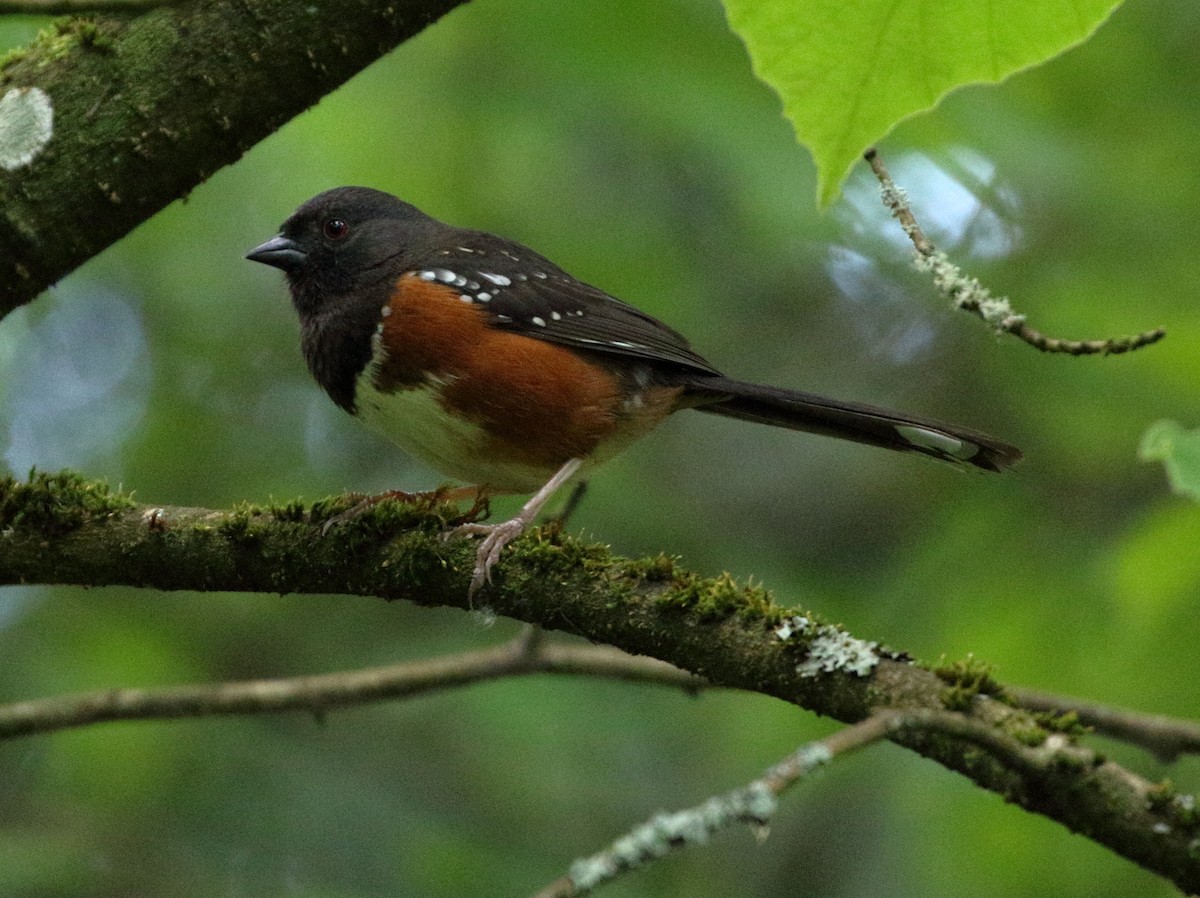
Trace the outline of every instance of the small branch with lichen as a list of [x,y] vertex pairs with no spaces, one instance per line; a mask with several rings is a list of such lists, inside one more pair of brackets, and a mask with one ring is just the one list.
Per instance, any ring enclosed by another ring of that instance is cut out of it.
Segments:
[[840,757],[912,729],[947,736],[975,745],[1010,767],[1034,773],[1050,771],[1059,760],[1056,753],[1070,745],[1061,733],[1048,739],[1040,746],[1032,747],[979,721],[954,712],[921,710],[907,711],[889,710],[878,712],[825,738],[805,745],[747,785],[681,811],[658,814],[621,837],[601,852],[572,863],[570,872],[538,892],[533,898],[577,898],[624,873],[639,869],[679,849],[706,844],[717,833],[741,822],[764,834],[777,809],[779,796],[815,771]]
[[[739,584],[727,575],[708,580],[684,569],[668,556],[630,560],[543,527],[510,545],[495,571],[495,582],[479,596],[494,612],[666,662],[718,686],[756,691],[852,724],[881,711],[952,713],[968,730],[955,735],[946,727],[906,728],[888,734],[891,740],[960,773],[1027,810],[1044,815],[1191,891],[1200,891],[1200,821],[1188,801],[1082,746],[1049,715],[1037,716],[1003,702],[1003,690],[974,665],[949,665],[932,671],[817,618],[778,606],[763,588]],[[322,523],[351,504],[345,499],[221,511],[140,504],[99,484],[66,473],[33,475],[28,482],[0,478],[0,585],[22,583],[136,586],[150,589],[359,595],[467,608],[466,590],[474,569],[474,547],[468,542],[447,542],[441,535],[458,508],[383,502],[322,535]],[[1017,743],[1045,752],[1053,763],[1031,763],[1031,755],[981,748],[980,728],[992,733],[997,747]],[[242,700],[257,687],[242,684],[243,693],[223,696],[226,703]],[[295,683],[292,700],[304,707],[304,686]]]
[[680,811],[660,813],[616,840],[601,852],[574,862],[569,873],[546,886],[533,898],[571,898],[586,894],[620,875],[643,867],[681,848],[705,844],[715,834],[738,823],[750,825],[760,832],[764,832],[777,809],[779,795],[815,770],[843,755],[883,739],[903,715],[896,712],[881,712],[837,732],[825,739],[806,744],[748,785],[709,799],[700,805]]
[[1165,336],[1165,330],[1160,327],[1140,334],[1093,340],[1072,340],[1049,337],[1029,325],[1023,315],[1015,312],[1006,297],[996,297],[975,278],[966,274],[930,241],[918,224],[904,191],[894,183],[877,151],[872,148],[863,155],[880,183],[882,201],[900,225],[912,243],[916,254],[915,264],[919,270],[930,275],[936,288],[958,308],[975,314],[1000,333],[1011,334],[1041,351],[1074,355],[1109,355],[1126,353],[1157,342]]
[[1143,748],[1165,764],[1173,762],[1183,755],[1200,754],[1200,724],[1160,715],[1152,715],[1070,697],[1021,688],[1006,687],[1006,692],[1020,706],[1031,710],[1063,714],[1074,714],[1081,725],[1088,727],[1101,735]]

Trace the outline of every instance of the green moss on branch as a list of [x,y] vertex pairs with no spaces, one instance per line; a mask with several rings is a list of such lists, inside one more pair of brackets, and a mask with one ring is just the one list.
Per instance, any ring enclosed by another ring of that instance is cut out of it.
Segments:
[[7,55],[0,63],[0,97],[15,89],[39,88],[50,99],[54,129],[43,149],[0,179],[0,319],[191,189],[359,71],[463,1],[457,0],[353,0],[341,3],[295,3],[278,0],[213,0],[202,3],[167,3],[144,13],[61,19],[29,47]]
[[[739,584],[729,577],[701,578],[665,555],[635,561],[614,556],[605,547],[570,538],[552,527],[529,533],[506,551],[496,571],[496,582],[477,597],[498,613],[661,659],[723,686],[756,691],[852,723],[880,709],[925,710],[944,716],[948,689],[964,730],[905,728],[891,738],[1030,810],[1046,815],[1171,879],[1187,891],[1200,890],[1200,856],[1193,856],[1198,825],[1188,804],[1075,742],[1072,733],[1050,732],[1036,716],[1003,702],[1002,689],[979,662],[943,666],[936,673],[911,663],[900,653],[875,647],[871,666],[811,664],[817,636],[851,635],[776,605],[761,587]],[[0,482],[0,583],[120,584],[160,589],[358,594],[464,608],[475,557],[474,544],[441,537],[454,509],[436,504],[381,503],[323,533],[330,512],[345,510],[346,500],[222,511],[138,505],[100,485],[66,475],[37,475],[30,483]]]

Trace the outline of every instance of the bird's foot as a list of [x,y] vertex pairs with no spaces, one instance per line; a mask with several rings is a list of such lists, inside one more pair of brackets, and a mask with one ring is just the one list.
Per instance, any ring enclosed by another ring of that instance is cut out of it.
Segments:
[[491,583],[491,572],[506,547],[521,535],[529,525],[531,519],[522,512],[509,520],[493,524],[470,522],[461,524],[446,533],[445,538],[449,539],[478,536],[483,536],[476,553],[476,560],[471,582],[468,591],[468,599],[472,601],[476,592],[486,583]]
[[454,521],[459,522],[473,522],[487,516],[489,512],[488,497],[476,487],[452,487],[442,486],[434,490],[414,492],[391,490],[373,495],[354,493],[348,495],[361,500],[348,510],[331,517],[322,525],[322,536],[327,535],[332,528],[355,518],[378,503],[390,499],[428,509],[440,504],[461,502],[470,499],[474,503],[466,513]]
[[494,524],[486,524],[469,521],[447,532],[446,537],[483,536],[482,541],[477,551],[476,561],[468,594],[469,603],[483,584],[491,582],[491,571],[499,559],[504,548],[518,537],[533,522],[552,495],[578,472],[583,463],[581,459],[570,459],[527,501],[518,514],[509,520]]

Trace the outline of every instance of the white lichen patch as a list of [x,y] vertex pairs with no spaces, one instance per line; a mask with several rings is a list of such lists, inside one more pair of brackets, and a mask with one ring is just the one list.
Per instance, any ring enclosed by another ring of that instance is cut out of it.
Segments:
[[781,641],[787,642],[794,636],[813,636],[806,659],[795,668],[804,677],[814,677],[820,674],[843,670],[858,676],[867,676],[880,661],[879,643],[861,640],[833,625],[817,625],[807,616],[797,615],[783,621],[773,631]]
[[927,255],[918,254],[914,260],[914,266],[919,271],[931,274],[936,288],[960,309],[977,309],[981,316],[1000,333],[1014,329],[1024,322],[1024,316],[1015,313],[1007,297],[995,297],[976,279],[966,274],[940,250]]
[[834,626],[826,625],[819,628],[817,637],[810,643],[808,655],[805,661],[796,667],[801,677],[815,677],[822,673],[844,671],[861,677],[869,675],[879,662],[880,657],[876,650],[879,644],[859,639]]
[[0,100],[0,167],[7,171],[12,171],[30,164],[41,152],[50,140],[53,132],[53,108],[49,95],[39,88],[11,88]]
[[705,844],[712,835],[736,822],[747,822],[763,827],[769,822],[778,805],[777,797],[766,784],[757,781],[748,786],[710,799],[698,806],[681,811],[660,813],[618,839],[605,851],[573,862],[568,875],[578,893],[586,893],[625,870],[635,869],[665,855],[679,846]]

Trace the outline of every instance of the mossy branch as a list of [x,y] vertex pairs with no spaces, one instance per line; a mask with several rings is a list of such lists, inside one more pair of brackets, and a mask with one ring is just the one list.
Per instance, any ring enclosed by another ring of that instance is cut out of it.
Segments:
[[286,0],[208,0],[202,3],[171,3],[137,15],[108,13],[94,18],[61,20],[31,46],[0,59],[0,165],[9,170],[0,181],[0,318],[148,219],[385,53],[459,4],[463,0],[350,0],[338,3],[293,3]]
[[[543,528],[514,543],[497,568],[495,584],[480,597],[497,613],[660,659],[717,685],[761,692],[846,722],[858,722],[881,710],[955,712],[971,723],[971,738],[956,736],[946,728],[905,728],[890,737],[1030,811],[1046,815],[1192,892],[1200,890],[1200,824],[1189,804],[1056,730],[1053,721],[1009,705],[1001,688],[976,664],[953,666],[934,672],[805,614],[777,606],[763,588],[739,585],[727,576],[705,580],[665,557],[634,560],[614,556],[606,549]],[[321,523],[346,504],[337,501],[224,511],[148,506],[70,474],[36,475],[28,483],[0,480],[0,585],[22,583],[137,586],[145,588],[293,593],[342,593],[464,608],[475,557],[472,545],[440,538],[453,509],[446,506],[417,507],[386,502],[322,536]],[[993,749],[981,748],[980,725],[994,730]]]

